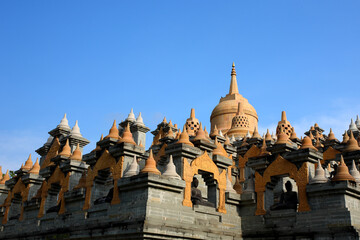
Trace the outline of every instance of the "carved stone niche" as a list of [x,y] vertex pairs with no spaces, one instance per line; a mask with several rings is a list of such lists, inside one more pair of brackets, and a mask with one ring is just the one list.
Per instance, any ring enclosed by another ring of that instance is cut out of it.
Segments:
[[295,181],[294,180],[290,178],[288,174],[283,174],[285,175],[273,176],[271,177],[271,181],[266,184],[265,195],[265,210],[268,211],[270,210],[270,207],[276,204],[280,203],[281,195],[284,192],[286,192],[285,185],[286,181],[290,181],[292,185],[292,191],[298,193],[298,188]]
[[198,189],[201,191],[203,200],[208,202],[212,204],[213,206],[214,207],[218,205],[218,196],[219,196],[217,183],[215,179],[214,178],[213,174],[208,172],[199,170],[198,174],[194,176],[198,179],[199,183]]
[[109,201],[109,200],[105,198],[107,197],[113,186],[113,180],[111,175],[110,168],[106,168],[106,169],[99,170],[97,175],[94,179],[94,185],[92,189],[91,201],[95,204],[99,204],[104,203]]
[[59,208],[58,203],[58,197],[61,187],[59,183],[51,183],[50,187],[48,190],[48,194],[46,198],[45,205],[45,212],[58,212]]

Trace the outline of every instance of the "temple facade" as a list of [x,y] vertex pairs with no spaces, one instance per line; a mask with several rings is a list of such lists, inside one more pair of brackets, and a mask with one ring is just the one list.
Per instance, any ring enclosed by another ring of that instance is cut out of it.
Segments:
[[146,149],[146,136],[150,130],[144,123],[141,113],[136,117],[132,109],[127,118],[118,124],[114,121],[106,136],[102,135],[93,150],[85,153],[82,149],[90,142],[81,134],[78,122],[70,129],[66,114],[57,126],[49,132],[49,139],[36,151],[41,159],[33,159],[31,154],[12,177],[0,171],[0,239],[202,239],[359,239],[360,223],[360,174],[358,170],[360,162],[360,119],[352,120],[339,141],[331,130],[327,133],[316,123],[299,138],[284,112],[278,114],[280,119],[273,135],[268,131],[262,137],[258,131],[258,117],[254,108],[238,91],[235,67],[233,63],[229,92],[214,109],[210,117],[211,129],[207,130],[196,117],[195,110],[191,109],[189,118],[180,126],[165,119],[152,130],[153,138],[150,149]]

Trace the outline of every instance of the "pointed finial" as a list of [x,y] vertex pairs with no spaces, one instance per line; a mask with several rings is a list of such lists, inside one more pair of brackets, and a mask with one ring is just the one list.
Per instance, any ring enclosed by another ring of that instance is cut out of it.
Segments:
[[355,123],[358,129],[360,130],[360,121],[359,116],[358,114],[355,122]]
[[345,133],[344,134],[342,143],[344,144],[348,142],[349,138],[349,137],[346,130],[345,129]]
[[78,120],[76,120],[75,124],[71,131],[71,135],[74,136],[82,137],[81,132],[80,134],[80,129],[78,125]]
[[281,121],[287,121],[286,112],[284,111],[282,111]]
[[114,120],[113,123],[112,127],[110,128],[109,133],[105,138],[106,139],[111,138],[118,139],[119,137],[119,131],[116,125],[116,120]]
[[168,124],[168,126],[173,127],[172,120],[170,120]]
[[200,122],[199,130],[198,131],[195,138],[194,137],[194,141],[199,140],[203,140],[208,141],[208,140],[206,136],[205,132],[202,128],[202,123]]
[[136,120],[136,124],[139,125],[144,125],[143,120],[141,113],[142,112],[140,112]]
[[134,140],[131,132],[130,129],[129,123],[127,123],[127,124],[124,131],[122,136],[121,139],[117,142],[120,143],[124,142],[129,143],[135,145],[136,145],[135,141]]
[[320,160],[318,160],[317,165],[317,167],[315,171],[315,175],[312,179],[310,183],[311,184],[313,184],[326,183],[328,180],[325,175],[325,172],[323,168],[322,167]]
[[260,153],[259,156],[271,155],[271,153],[267,151],[267,148],[266,139],[264,136],[263,139],[262,145],[260,149]]
[[267,134],[266,132],[265,139],[266,141],[270,141],[273,140],[269,132],[269,129],[267,129]]
[[5,184],[6,181],[10,179],[9,170],[7,170],[3,178],[1,179],[0,184]]
[[309,138],[312,140],[314,140],[314,135],[313,137],[312,131],[309,131]]
[[356,161],[352,160],[352,167],[350,171],[351,176],[353,176],[354,177],[356,182],[359,183],[360,181],[360,174],[356,167],[355,162]]
[[129,113],[127,118],[126,119],[127,121],[134,122],[136,120],[135,117],[134,113],[133,112],[133,108],[132,107],[130,113]]
[[347,180],[351,181],[355,181],[355,179],[354,177],[350,175],[348,168],[345,163],[343,157],[343,155],[340,155],[340,163],[338,167],[337,168],[336,175],[330,180],[333,181],[347,181]]
[[255,139],[253,138],[261,139],[261,135],[259,134],[256,126],[255,126],[252,138]]
[[195,109],[193,108],[191,108],[190,118],[194,119],[195,117]]
[[133,160],[131,163],[127,169],[126,169],[124,174],[123,177],[129,177],[133,176],[138,175],[139,171],[139,167],[138,163],[136,159],[136,158],[135,154]]
[[23,168],[25,170],[30,170],[32,167],[33,163],[31,158],[31,154],[29,154],[29,156],[25,163],[25,164]]
[[224,137],[224,136],[221,130],[219,130],[219,135],[220,137]]
[[65,113],[63,118],[61,120],[59,125],[57,126],[60,127],[65,128],[69,130],[70,130],[70,129],[67,118],[66,117],[66,113]]
[[37,158],[35,163],[30,170],[29,173],[35,174],[39,174],[40,168],[39,161],[38,163],[38,158]]
[[67,139],[65,145],[64,145],[62,150],[59,155],[65,157],[70,157],[71,155],[71,149],[69,143],[69,139]]
[[177,144],[180,143],[186,144],[191,146],[195,146],[189,141],[189,135],[187,133],[186,129],[186,125],[184,125],[183,130],[183,131],[180,135],[180,137],[177,143]]
[[72,154],[70,158],[71,160],[75,160],[80,161],[82,160],[82,154],[80,148],[79,143],[78,143],[76,148]]
[[154,159],[152,149],[150,149],[150,153],[148,159],[146,161],[145,166],[141,171],[141,173],[151,173],[159,175],[161,174],[159,170],[156,167],[156,161]]
[[214,137],[219,135],[219,132],[216,125],[215,125],[213,130],[210,134],[211,137]]
[[225,135],[225,140],[224,145],[231,145],[230,139],[229,139],[228,135]]
[[229,95],[236,94],[238,94],[238,90],[237,81],[236,77],[235,64],[233,63],[231,74],[231,82],[230,86]]
[[290,138],[292,140],[298,139],[298,138],[294,129],[294,127],[292,127],[292,132]]
[[353,133],[354,132],[350,131],[350,137],[344,150],[344,152],[349,152],[356,151],[360,150],[360,149],[359,145],[356,139],[354,138]]
[[329,131],[328,139],[326,140],[336,140],[335,136],[331,128],[330,129],[330,133]]
[[349,131],[354,131],[355,132],[359,131],[357,127],[353,121],[352,117],[351,119],[351,122],[349,126]]
[[169,161],[167,165],[166,166],[165,170],[162,175],[163,176],[167,177],[171,179],[176,179],[181,180],[181,177],[177,174],[176,169],[176,167],[173,162],[173,158],[171,154],[169,157]]
[[167,123],[166,117],[165,116],[162,122],[164,123]]
[[174,134],[171,127],[170,127],[166,135],[166,137],[173,139],[174,139]]

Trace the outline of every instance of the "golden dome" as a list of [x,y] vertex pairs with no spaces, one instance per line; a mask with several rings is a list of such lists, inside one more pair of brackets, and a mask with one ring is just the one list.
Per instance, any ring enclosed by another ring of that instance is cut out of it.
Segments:
[[[250,134],[252,134],[254,130],[258,125],[258,117],[256,111],[253,106],[249,103],[247,99],[242,96],[238,91],[238,87],[237,84],[235,66],[233,62],[231,77],[231,81],[229,93],[224,97],[221,98],[218,105],[213,109],[210,119],[211,123],[211,130],[216,125],[219,131],[221,130],[223,134],[226,134],[231,127],[233,118],[236,114],[238,110],[238,103],[240,102],[242,106],[244,113],[248,116],[249,124]],[[236,138],[237,136],[245,137],[247,130],[244,134],[239,132],[234,134]]]

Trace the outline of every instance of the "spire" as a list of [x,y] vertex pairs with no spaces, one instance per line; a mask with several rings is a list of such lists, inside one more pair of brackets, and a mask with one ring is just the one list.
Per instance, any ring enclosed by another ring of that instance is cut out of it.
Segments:
[[284,111],[282,111],[281,121],[287,121],[286,112]]
[[114,120],[113,124],[110,130],[109,129],[109,133],[105,138],[105,139],[110,138],[118,139],[119,137],[119,131],[117,127],[116,126],[116,120]]
[[78,120],[76,120],[76,122],[74,126],[71,131],[71,135],[76,136],[82,137],[81,132],[80,134],[80,129],[78,125]]
[[259,156],[263,156],[270,155],[272,154],[266,150],[267,148],[266,140],[264,136],[263,138],[262,147],[261,145]]
[[310,184],[326,183],[328,180],[325,176],[325,172],[323,168],[322,167],[320,160],[318,160],[317,165],[317,167],[315,171],[315,175],[313,179],[312,179]]
[[259,134],[256,126],[255,125],[254,131],[252,136],[253,140],[254,138],[261,139],[261,135]]
[[195,117],[195,109],[193,108],[191,108],[190,118],[194,119]]
[[176,179],[181,180],[181,177],[177,174],[176,169],[176,168],[173,162],[173,158],[172,155],[170,155],[168,164],[166,166],[165,170],[162,175],[163,176],[170,178],[172,178]]
[[164,123],[167,123],[166,117],[165,116],[162,122]]
[[67,139],[65,145],[64,145],[62,150],[59,155],[65,157],[70,157],[71,155],[71,149],[69,143],[69,139]]
[[209,141],[207,138],[205,133],[203,129],[202,128],[202,123],[200,123],[199,129],[197,133],[195,139],[194,137],[194,141],[198,140],[202,140]]
[[219,135],[219,133],[216,125],[215,125],[213,130],[210,134],[211,137],[214,137]]
[[173,127],[172,120],[170,120],[168,124],[168,126]]
[[133,112],[133,108],[132,107],[130,113],[129,113],[127,118],[125,119],[128,121],[134,122],[136,120],[135,117],[134,113]]
[[355,181],[355,179],[354,177],[350,175],[348,168],[345,163],[342,155],[339,156],[341,156],[340,161],[340,163],[338,167],[337,166],[337,171],[335,176],[333,177],[331,181],[347,181],[347,180],[351,181]]
[[355,162],[356,161],[352,160],[352,167],[350,171],[350,174],[354,177],[356,182],[359,183],[360,181],[360,174],[356,167]]
[[345,133],[344,134],[342,143],[345,144],[348,142],[349,138],[349,137],[346,130],[345,129]]
[[226,150],[223,148],[222,144],[218,142],[217,137],[215,137],[215,145],[218,147],[213,150],[213,155],[220,155],[226,157],[228,157],[227,154]]
[[31,154],[29,154],[29,156],[26,162],[25,163],[24,167],[22,168],[25,170],[30,170],[32,167],[33,163],[31,159]]
[[224,145],[231,145],[230,139],[229,138],[227,134],[225,137],[225,140]]
[[211,139],[208,132],[207,133],[206,127],[205,125],[204,129],[205,135],[207,139]]
[[298,138],[294,129],[294,127],[292,127],[292,132],[290,138],[292,140],[298,139]]
[[138,163],[136,159],[136,158],[135,154],[133,160],[131,163],[127,169],[126,169],[124,174],[123,177],[129,177],[137,175],[139,172],[139,167]]
[[35,163],[32,167],[31,170],[27,173],[38,174],[39,174],[40,166],[38,160],[38,158],[37,158]]
[[352,117],[351,120],[351,122],[349,126],[349,131],[354,131],[352,132],[356,131],[354,132],[359,131],[357,127],[353,121]]
[[269,129],[267,129],[267,134],[266,132],[265,139],[266,141],[270,141],[273,140],[269,132]]
[[79,143],[78,143],[76,148],[72,154],[70,158],[71,160],[75,160],[80,161],[82,160],[82,154],[80,150]]
[[62,127],[70,130],[70,129],[67,118],[66,117],[66,113],[65,113],[63,118],[61,120],[60,125],[59,123],[58,127]]
[[229,95],[236,94],[238,94],[239,93],[237,84],[236,73],[235,69],[235,65],[234,62],[232,66],[231,77],[231,82],[230,86]]
[[350,131],[350,137],[344,150],[344,152],[347,152],[356,151],[360,150],[359,144],[358,143],[356,139],[354,138],[353,133],[354,132]]
[[141,117],[141,112],[140,112],[136,120],[136,125],[144,125],[142,115]]
[[330,129],[330,133],[329,131],[328,139],[326,140],[336,140],[336,138],[331,128]]
[[5,184],[6,181],[10,179],[9,172],[9,170],[7,170],[3,178],[1,179],[0,184]]
[[171,127],[170,127],[166,135],[166,137],[173,139],[174,139],[174,134]]
[[128,122],[127,126],[126,126],[121,139],[120,138],[119,143],[126,142],[131,144],[136,145],[135,140],[134,142],[132,134],[130,130],[129,124]]
[[180,134],[180,138],[178,142],[176,143],[181,143],[186,144],[191,146],[195,146],[189,141],[189,137],[186,130],[186,125],[184,125],[183,130],[184,131]]
[[160,175],[160,171],[156,168],[156,161],[154,159],[152,149],[150,149],[150,154],[147,160],[146,161],[145,166],[141,171],[141,173],[151,173],[155,174]]
[[360,121],[359,116],[358,114],[355,122],[355,123],[358,129],[360,130]]
[[312,131],[309,131],[309,138],[312,140],[314,140],[314,135],[313,137]]

